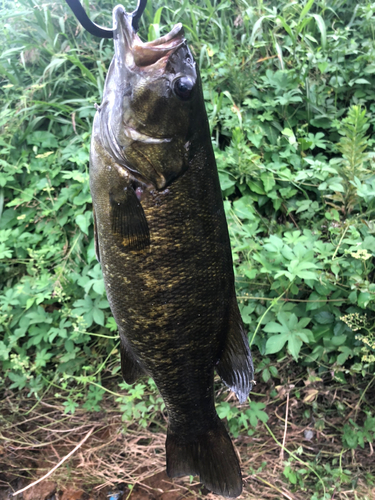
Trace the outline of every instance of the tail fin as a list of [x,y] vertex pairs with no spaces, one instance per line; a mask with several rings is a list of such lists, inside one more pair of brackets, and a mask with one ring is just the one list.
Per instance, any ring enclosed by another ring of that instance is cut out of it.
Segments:
[[167,467],[167,474],[171,477],[179,477],[185,475],[199,475],[202,483],[215,494],[233,498],[239,496],[242,491],[242,477],[239,462],[231,440],[222,422],[218,419],[215,423],[215,426],[205,434],[195,436],[189,441],[184,440],[182,436],[176,433],[172,433],[168,430],[166,445]]

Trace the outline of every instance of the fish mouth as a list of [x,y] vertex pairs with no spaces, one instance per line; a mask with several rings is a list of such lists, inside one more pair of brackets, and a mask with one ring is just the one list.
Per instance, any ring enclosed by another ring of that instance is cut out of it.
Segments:
[[169,33],[153,41],[144,43],[139,37],[132,27],[132,15],[126,12],[122,5],[119,5],[114,8],[113,15],[115,55],[119,63],[125,63],[130,69],[136,67],[145,70],[149,69],[153,71],[157,69],[164,69],[170,55],[186,42],[184,38],[184,31],[181,23],[176,24]]

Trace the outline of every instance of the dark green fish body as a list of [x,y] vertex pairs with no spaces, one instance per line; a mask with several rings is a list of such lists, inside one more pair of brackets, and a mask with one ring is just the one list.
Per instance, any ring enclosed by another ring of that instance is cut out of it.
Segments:
[[202,482],[215,493],[233,497],[241,494],[242,486],[240,467],[231,441],[215,410],[213,382],[215,369],[227,385],[234,390],[241,401],[245,401],[250,390],[253,374],[251,357],[235,296],[231,251],[218,177],[204,105],[200,79],[192,56],[183,37],[181,26],[177,25],[170,34],[144,45],[132,30],[130,16],[119,6],[114,9],[115,37],[115,56],[108,73],[103,101],[96,115],[93,128],[90,165],[90,182],[94,208],[97,256],[101,263],[108,299],[120,333],[123,378],[130,384],[145,372],[152,376],[166,404],[169,420],[166,448],[168,474],[173,477],[187,474],[200,475]]

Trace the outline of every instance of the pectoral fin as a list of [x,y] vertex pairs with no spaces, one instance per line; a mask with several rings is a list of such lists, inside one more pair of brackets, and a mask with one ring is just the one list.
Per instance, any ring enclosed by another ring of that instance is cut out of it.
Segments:
[[135,250],[140,251],[150,246],[150,237],[149,230],[145,214],[143,208],[132,187],[124,187],[126,188],[116,190],[110,193],[111,219],[111,226],[113,233],[117,236],[118,244],[125,250]]
[[229,329],[224,347],[217,365],[216,370],[223,381],[231,390],[235,392],[238,398],[241,403],[245,402],[252,388],[253,382],[254,371],[252,359],[247,337],[245,333],[239,310],[235,298],[231,311],[229,325]]

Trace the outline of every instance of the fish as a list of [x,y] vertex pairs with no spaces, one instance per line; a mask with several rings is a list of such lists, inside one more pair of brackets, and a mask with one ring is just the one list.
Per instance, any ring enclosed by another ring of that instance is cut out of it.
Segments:
[[113,9],[114,56],[107,74],[102,101],[96,112],[93,124],[90,158],[90,187],[93,201],[95,250],[102,269],[108,301],[119,331],[123,379],[130,385],[143,375],[152,376],[164,401],[168,416],[166,444],[166,467],[169,476],[199,475],[201,482],[214,493],[228,497],[238,497],[242,490],[241,468],[234,446],[215,409],[214,378],[215,371],[244,404],[253,385],[253,364],[247,337],[236,300],[231,248],[198,67],[184,37],[183,26],[178,24],[167,34],[151,42],[142,42],[132,26],[132,16],[120,5]]

